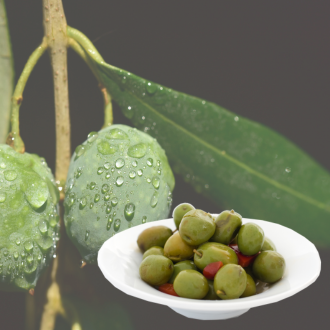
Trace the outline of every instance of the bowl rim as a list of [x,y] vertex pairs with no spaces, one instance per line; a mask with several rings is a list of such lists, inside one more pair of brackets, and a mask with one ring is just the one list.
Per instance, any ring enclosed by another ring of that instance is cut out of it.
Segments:
[[[265,223],[280,227],[284,230],[290,231],[292,235],[297,235],[304,239],[310,250],[309,253],[312,253],[318,267],[314,269],[313,275],[306,281],[285,291],[270,296],[262,297],[262,293],[254,296],[239,299],[210,301],[204,300],[197,300],[186,298],[172,296],[156,291],[162,295],[155,295],[133,287],[111,275],[109,268],[104,266],[102,262],[103,256],[109,248],[108,246],[116,241],[111,238],[105,241],[99,251],[97,261],[99,267],[106,279],[118,289],[131,296],[151,302],[168,306],[172,308],[177,308],[194,311],[207,310],[210,312],[218,311],[241,310],[277,302],[293,295],[304,289],[316,281],[321,271],[321,260],[318,252],[314,244],[301,235],[289,228],[278,224],[262,220],[243,218],[243,224],[246,222],[254,222],[261,225]],[[139,232],[143,227],[147,228],[160,225],[164,225],[172,229],[175,228],[173,218],[165,219],[141,224],[125,230],[115,235],[116,239],[123,239],[128,232],[134,231]]]

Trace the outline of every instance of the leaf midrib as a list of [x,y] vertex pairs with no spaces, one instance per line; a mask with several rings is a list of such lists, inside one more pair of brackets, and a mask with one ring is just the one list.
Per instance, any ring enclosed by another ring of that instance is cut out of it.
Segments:
[[265,181],[277,188],[282,190],[294,196],[315,206],[328,212],[330,212],[330,206],[329,206],[301,193],[283,184],[278,182],[259,172],[229,155],[223,150],[218,149],[187,130],[186,129],[157,111],[157,110],[132,93],[124,87],[125,91],[158,116],[167,122],[194,139],[201,144],[210,149],[222,157],[226,158],[226,159],[247,171],[248,172]]

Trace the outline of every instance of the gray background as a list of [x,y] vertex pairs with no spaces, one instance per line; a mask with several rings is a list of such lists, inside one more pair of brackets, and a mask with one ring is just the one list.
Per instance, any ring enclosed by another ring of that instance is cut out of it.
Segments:
[[[330,23],[330,1],[219,1],[140,1],[63,0],[68,24],[83,31],[95,44],[106,61],[148,79],[170,87],[217,103],[242,116],[261,122],[285,135],[310,154],[330,171],[329,131]],[[134,329],[179,329],[186,327],[192,330],[207,326],[232,328],[241,326],[245,329],[308,329],[316,327],[325,330],[328,319],[327,309],[330,286],[329,250],[320,250],[322,262],[322,273],[316,283],[293,297],[272,305],[252,309],[247,314],[232,320],[203,322],[184,318],[166,307],[145,302],[129,297],[112,287],[110,299],[119,303],[129,313]],[[55,138],[52,81],[48,56],[44,56],[31,76],[24,94],[24,100],[21,110],[21,133],[28,151],[44,156],[50,166],[54,167]],[[73,148],[86,139],[88,132],[101,128],[103,103],[96,81],[80,58],[70,50],[69,55],[69,82]],[[28,57],[42,39],[42,22],[41,1],[6,0],[15,63],[16,77],[20,74]],[[0,293],[0,329],[22,329],[24,321],[24,295]],[[193,192],[191,188],[177,177],[173,206],[186,200],[207,211],[217,213],[220,207]],[[129,123],[115,106],[114,115],[116,123]]]

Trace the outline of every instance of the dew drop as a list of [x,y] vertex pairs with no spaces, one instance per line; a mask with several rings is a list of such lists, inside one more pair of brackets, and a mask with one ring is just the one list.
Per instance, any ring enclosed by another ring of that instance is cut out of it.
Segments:
[[90,190],[94,190],[96,186],[96,183],[95,182],[91,182],[89,186],[90,188]]
[[143,174],[143,170],[141,169],[137,171],[138,176],[142,176]]
[[97,203],[100,199],[100,195],[99,194],[95,194],[94,198],[94,202]]
[[135,158],[142,158],[146,153],[147,149],[147,145],[143,143],[139,143],[129,147],[129,148],[127,152],[128,156]]
[[113,220],[110,216],[108,219],[106,230],[107,228],[107,231],[109,231],[111,227]]
[[27,260],[27,262],[30,266],[32,264],[34,259],[32,255],[29,255],[26,260]]
[[152,182],[152,186],[153,184],[154,188],[158,189],[160,185],[160,181],[159,177],[155,176],[154,178],[153,176]]
[[159,194],[158,192],[154,192],[153,196],[151,197],[150,204],[152,208],[155,208],[158,202],[158,198]]
[[[132,180],[133,179],[136,177],[136,172],[135,171],[131,171],[129,174],[129,176]],[[0,201],[1,203],[1,198]]]
[[87,137],[87,142],[89,143],[93,143],[98,137],[98,133],[94,131],[92,132],[90,132]]
[[102,189],[101,190],[103,194],[104,194],[109,191],[109,185],[107,184],[103,184]]
[[125,164],[125,163],[124,159],[120,158],[116,160],[115,167],[118,169],[122,168]]
[[85,151],[86,151],[84,146],[82,145],[78,145],[75,150],[75,159],[79,158],[79,157],[85,153]]
[[108,179],[112,176],[111,175],[108,171],[105,176],[106,179]]
[[2,203],[6,201],[7,195],[5,192],[0,192],[0,203]]
[[115,139],[124,140],[128,140],[128,136],[123,130],[116,128],[114,128],[109,131],[106,136],[107,139]]
[[46,221],[42,220],[40,220],[39,225],[39,229],[41,233],[42,234],[46,234],[48,231],[48,225]]
[[115,196],[111,201],[112,206],[116,206],[118,204],[118,200]]
[[153,84],[155,83],[147,82],[146,85],[146,91],[150,94],[154,94],[157,90],[157,85]]
[[122,176],[118,176],[120,177],[117,177],[116,182],[116,186],[120,187],[121,186],[122,186],[124,182],[124,178]]
[[134,217],[135,209],[135,205],[133,203],[129,203],[125,205],[124,212],[125,219],[128,221],[131,221]]
[[4,171],[4,176],[7,181],[14,181],[17,177],[17,172],[14,170],[8,170]]
[[104,155],[108,155],[113,154],[117,152],[117,148],[113,146],[110,145],[109,142],[105,141],[100,141],[97,146],[98,151],[102,154]]
[[13,255],[15,260],[17,260],[19,256],[18,252],[14,252],[14,254]]
[[147,165],[150,167],[154,166],[153,165],[153,159],[152,158],[148,158],[147,161]]
[[74,188],[75,180],[72,178],[70,178],[67,183],[67,191],[68,191],[72,190],[73,186]]
[[157,166],[160,167],[161,165],[161,161],[159,159],[157,162]]
[[290,173],[291,172],[291,168],[290,167],[286,167],[285,170],[286,173]]
[[118,232],[120,228],[121,222],[121,220],[120,219],[116,219],[114,223],[114,228],[115,232]]
[[90,233],[90,230],[86,230],[85,237],[85,241],[87,241],[89,237]]
[[106,208],[106,213],[109,214],[111,212],[112,208],[112,207],[108,205]]
[[142,218],[142,223],[146,223],[147,219],[146,215],[145,217],[144,215]]
[[87,200],[84,196],[80,201],[79,206],[80,209],[83,209],[87,204]]
[[76,172],[75,177],[78,179],[81,175],[83,171],[82,167],[79,167]]
[[99,167],[97,171],[97,174],[100,175],[104,172],[104,171],[103,167]]
[[137,161],[133,161],[132,164],[133,167],[137,167],[138,163]]
[[3,169],[7,168],[6,167],[6,164],[3,162],[0,163],[0,168]]
[[18,245],[18,247],[21,243],[20,239],[18,237],[15,241],[16,245]]
[[94,203],[90,203],[90,208],[91,210],[94,206]]
[[24,243],[24,247],[25,251],[29,253],[30,252],[31,252],[33,248],[33,244],[31,240],[29,240]]
[[151,179],[149,177],[146,179],[147,183],[151,183]]

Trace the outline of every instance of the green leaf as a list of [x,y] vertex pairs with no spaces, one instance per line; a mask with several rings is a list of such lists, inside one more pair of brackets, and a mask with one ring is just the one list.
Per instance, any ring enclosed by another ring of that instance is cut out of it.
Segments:
[[7,22],[6,12],[4,0],[0,0],[0,143],[4,143],[9,129],[10,112],[10,108],[11,98],[13,90],[13,85],[14,73],[11,46],[9,32]]
[[[97,76],[108,90],[113,100],[118,103],[124,114],[131,120],[134,125],[155,137],[166,151],[175,172],[180,174],[193,185],[196,191],[204,194],[226,209],[234,209],[246,218],[255,218],[282,224],[295,230],[321,246],[330,246],[330,174],[302,150],[284,137],[272,130],[258,123],[237,115],[213,103],[172,90],[163,86],[146,80],[128,72],[109,65],[96,58],[94,65]],[[218,213],[223,210],[219,207]]]

